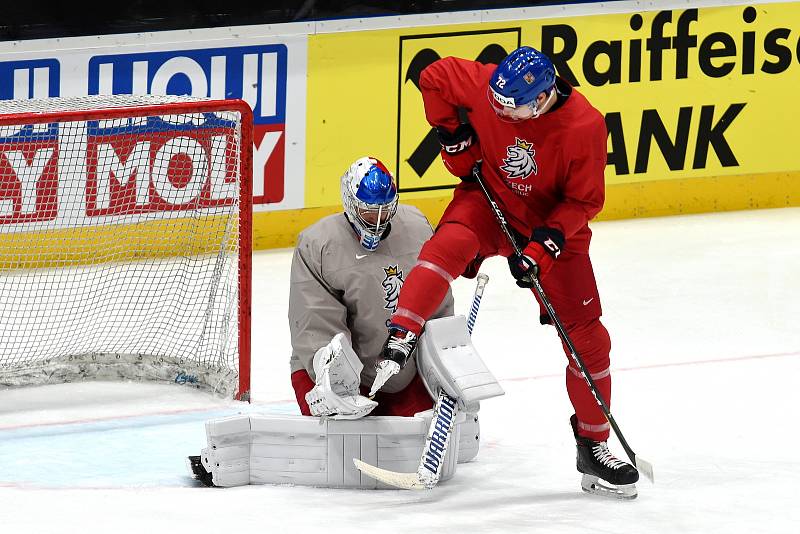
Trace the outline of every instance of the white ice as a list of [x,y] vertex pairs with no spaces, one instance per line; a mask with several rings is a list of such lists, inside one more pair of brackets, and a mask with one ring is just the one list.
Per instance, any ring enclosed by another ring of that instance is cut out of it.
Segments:
[[[574,444],[568,422],[571,411],[564,387],[565,358],[552,327],[539,326],[533,296],[512,284],[503,259],[490,260],[483,268],[491,277],[473,335],[476,346],[505,389],[507,395],[483,403],[481,450],[475,462],[460,465],[454,478],[429,492],[345,490],[274,486],[210,489],[195,486],[185,473],[184,456],[198,453],[205,442],[203,423],[206,419],[248,410],[269,413],[297,413],[288,377],[289,338],[286,318],[290,249],[254,254],[253,355],[252,405],[220,400],[176,386],[88,383],[0,391],[0,533],[320,532],[482,532],[707,533],[798,532],[800,509],[795,491],[800,473],[797,414],[800,396],[800,208],[779,209],[595,223],[592,255],[603,302],[604,321],[612,335],[613,413],[632,449],[655,466],[656,484],[640,481],[638,499],[630,502],[604,500],[581,492],[574,464]],[[466,314],[474,282],[460,279],[454,286],[457,308]],[[624,458],[619,442],[612,438],[611,447]]]

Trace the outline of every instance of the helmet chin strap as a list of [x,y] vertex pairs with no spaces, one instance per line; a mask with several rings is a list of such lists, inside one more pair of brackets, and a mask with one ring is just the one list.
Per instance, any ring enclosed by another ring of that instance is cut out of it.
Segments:
[[549,107],[552,101],[556,96],[556,89],[554,85],[548,95],[545,101],[540,105],[533,106],[533,113],[530,118],[534,119],[537,118],[543,114],[545,109]]

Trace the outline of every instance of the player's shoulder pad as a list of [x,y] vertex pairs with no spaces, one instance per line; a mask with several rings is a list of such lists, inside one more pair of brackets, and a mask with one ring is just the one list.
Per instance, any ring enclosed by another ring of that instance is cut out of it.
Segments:
[[592,104],[583,93],[572,87],[572,94],[569,96],[572,103],[571,127],[573,131],[577,130],[588,133],[599,128],[605,129],[605,116],[596,108]]
[[[417,227],[430,230],[431,226],[426,216],[415,206],[406,204],[399,204],[397,213],[395,216],[398,222],[412,228]],[[396,222],[393,218],[393,224]]]
[[343,213],[339,212],[334,214],[324,217],[301,231],[298,236],[297,246],[320,249],[327,244],[334,244],[342,242],[346,238],[351,238],[349,224]]
[[415,219],[422,219],[427,220],[424,214],[415,206],[408,204],[398,203],[398,209],[397,214],[404,218]]

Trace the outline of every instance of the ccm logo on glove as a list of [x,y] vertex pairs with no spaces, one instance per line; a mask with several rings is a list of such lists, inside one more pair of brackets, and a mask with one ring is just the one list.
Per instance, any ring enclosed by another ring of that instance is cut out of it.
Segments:
[[459,125],[452,133],[445,128],[440,126],[436,128],[438,138],[442,148],[441,153],[443,162],[450,173],[466,181],[472,181],[472,168],[481,158],[480,146],[476,132],[469,123]]
[[451,155],[458,154],[466,150],[472,145],[474,140],[477,140],[477,135],[470,124],[462,124],[457,127],[455,131],[451,133],[443,127],[436,128],[439,141],[444,152]]
[[532,277],[544,278],[551,269],[554,261],[560,254],[565,241],[563,234],[559,230],[548,227],[537,227],[534,231],[528,244],[525,248],[521,257],[515,254],[508,258],[509,268],[512,275],[516,280],[519,287],[526,288],[533,288]]

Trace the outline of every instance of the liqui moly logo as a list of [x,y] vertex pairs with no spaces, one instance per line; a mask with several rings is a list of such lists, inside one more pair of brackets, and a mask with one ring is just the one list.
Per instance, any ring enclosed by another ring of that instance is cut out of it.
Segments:
[[58,161],[59,157],[58,128],[57,124],[40,124],[22,126],[0,127],[0,224],[24,223],[53,220],[58,216]]
[[221,119],[212,113],[199,113],[191,116],[183,115],[129,119],[122,125],[117,121],[89,121],[87,131],[85,204],[87,217],[138,213],[208,208],[234,203],[238,194],[237,169],[235,123]]
[[60,62],[55,58],[0,62],[0,100],[23,100],[35,98],[43,98],[60,96]]
[[[238,197],[238,135],[235,123],[210,113],[197,114],[87,122],[85,129],[55,124],[42,124],[0,127],[0,224],[18,224],[57,220],[61,209],[73,216],[77,214],[74,206],[81,206],[83,215],[90,217],[201,209],[234,204]],[[85,181],[74,179],[85,175]]]
[[280,202],[284,197],[284,175],[287,69],[287,47],[282,44],[270,45],[94,56],[89,60],[88,94],[139,94],[188,95],[218,99],[237,98],[245,100],[254,111],[254,138],[253,201],[257,204]]
[[456,405],[455,399],[445,394],[440,394],[441,408],[436,414],[435,426],[426,450],[424,456],[423,467],[432,474],[436,475],[444,458],[447,448],[447,444],[454,420]]
[[[26,223],[52,220],[58,217],[58,163],[59,153],[57,124],[39,124],[0,127],[0,224]],[[59,96],[60,64],[56,59],[29,60],[0,62],[0,100],[40,98]]]

